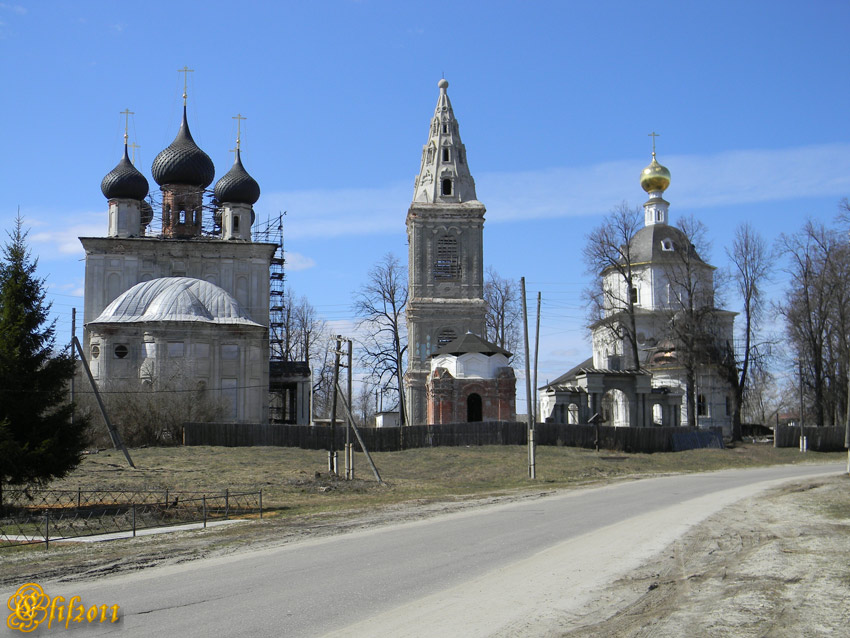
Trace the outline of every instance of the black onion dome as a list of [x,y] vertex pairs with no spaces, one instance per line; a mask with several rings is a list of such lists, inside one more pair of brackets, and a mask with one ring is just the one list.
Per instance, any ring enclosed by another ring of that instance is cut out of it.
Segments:
[[101,191],[107,199],[120,198],[126,199],[141,200],[148,194],[149,186],[145,177],[134,166],[131,162],[128,155],[127,146],[125,145],[124,154],[117,166],[104,177],[101,184]]
[[231,168],[216,184],[214,190],[215,197],[218,202],[239,203],[253,205],[260,197],[260,188],[257,182],[247,172],[242,164],[239,150],[237,150],[235,162]]
[[153,209],[150,203],[145,199],[141,200],[140,215],[140,222],[142,226],[146,226],[150,224],[153,219]]
[[192,138],[187,121],[186,110],[184,105],[182,125],[173,143],[158,154],[152,165],[152,174],[154,179],[159,185],[172,184],[190,185],[205,188],[214,180],[215,169],[212,161],[207,154],[198,147]]

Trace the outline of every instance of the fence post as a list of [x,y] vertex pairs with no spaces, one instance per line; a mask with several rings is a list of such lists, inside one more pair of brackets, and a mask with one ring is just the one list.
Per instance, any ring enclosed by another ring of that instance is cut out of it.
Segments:
[[46,510],[45,515],[45,550],[49,549],[49,510]]
[[205,495],[202,495],[203,513],[203,527],[206,528],[207,524],[207,514],[206,499]]
[[263,517],[262,496],[262,488],[259,492],[259,510],[260,508],[259,518],[262,519]]
[[132,536],[135,537],[136,535],[136,505],[134,502],[132,505]]
[[226,488],[225,493],[225,515],[224,517],[226,521],[229,517],[229,488]]
[[78,492],[77,507],[78,511],[81,507],[81,489],[82,488],[78,487]]

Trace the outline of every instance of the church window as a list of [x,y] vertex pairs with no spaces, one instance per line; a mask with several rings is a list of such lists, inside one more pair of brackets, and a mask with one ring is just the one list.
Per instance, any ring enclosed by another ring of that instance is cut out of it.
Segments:
[[437,337],[437,348],[441,347],[453,341],[458,337],[456,333],[452,328],[448,328],[440,331]]
[[197,209],[194,213],[194,224],[198,226],[201,222],[201,211]]
[[167,352],[169,357],[176,358],[183,357],[184,351],[184,346],[183,342],[168,342]]
[[661,211],[657,211],[656,214],[656,221],[662,221],[662,213]]
[[117,344],[114,348],[114,354],[115,358],[122,359],[126,358],[129,352],[127,346],[123,344]]
[[452,179],[443,179],[441,185],[441,195],[448,196],[452,195]]
[[446,123],[445,122],[442,126],[442,131],[444,134],[448,134],[449,130],[448,129],[448,124]]
[[666,238],[661,241],[661,246],[663,251],[672,251],[674,250],[673,241],[668,238]]
[[438,240],[437,244],[436,259],[434,265],[434,279],[439,280],[455,280],[459,278],[460,274],[460,264],[457,237],[443,236]]
[[631,287],[630,294],[630,300],[632,304],[637,304],[638,302],[638,288],[636,287]]
[[97,359],[100,354],[100,346],[97,344],[93,344],[91,347],[91,358],[93,359]]
[[238,357],[238,345],[234,344],[226,344],[221,346],[221,358],[224,360],[236,360]]
[[239,229],[239,217],[238,215],[233,217],[233,231],[238,233]]
[[195,358],[201,359],[205,359],[209,358],[210,347],[208,343],[202,342],[194,344],[194,354]]
[[185,224],[186,218],[186,214],[185,210],[180,209],[178,216],[178,223],[183,224]]
[[700,393],[697,398],[697,416],[708,416],[708,407],[705,395]]
[[447,148],[443,148],[442,151],[442,161],[446,162],[450,161],[450,150]]

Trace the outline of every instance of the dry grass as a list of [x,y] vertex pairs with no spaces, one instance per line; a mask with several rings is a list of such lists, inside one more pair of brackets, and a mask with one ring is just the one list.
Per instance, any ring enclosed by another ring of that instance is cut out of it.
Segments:
[[300,514],[384,505],[414,500],[437,500],[498,494],[524,489],[563,488],[595,481],[662,473],[695,472],[728,468],[841,459],[843,454],[800,453],[792,449],[776,449],[763,445],[747,445],[725,450],[712,449],[662,454],[621,454],[562,447],[540,447],[537,451],[537,481],[527,479],[527,455],[525,446],[443,447],[372,455],[387,486],[378,486],[363,454],[355,454],[355,481],[345,482],[327,474],[327,452],[273,447],[239,448],[201,447],[148,448],[130,450],[137,469],[129,468],[121,454],[112,450],[87,456],[74,473],[50,486],[57,489],[122,489],[223,492],[263,490],[264,506],[289,516]]
[[263,490],[264,520],[202,530],[155,535],[103,543],[52,543],[47,554],[43,545],[0,551],[0,586],[32,581],[85,579],[237,551],[278,545],[300,539],[407,520],[468,507],[480,500],[511,498],[553,490],[651,475],[804,462],[844,461],[846,454],[801,453],[792,449],[777,449],[764,445],[747,445],[725,450],[701,450],[663,454],[624,454],[559,447],[538,447],[537,481],[527,479],[527,455],[525,446],[445,447],[373,455],[386,485],[377,484],[362,454],[355,455],[356,481],[343,481],[327,474],[327,452],[282,448],[234,448],[200,447],[147,448],[130,450],[137,469],[129,468],[121,452],[107,451],[89,455],[71,475],[49,486],[54,489],[107,489],[223,492]]

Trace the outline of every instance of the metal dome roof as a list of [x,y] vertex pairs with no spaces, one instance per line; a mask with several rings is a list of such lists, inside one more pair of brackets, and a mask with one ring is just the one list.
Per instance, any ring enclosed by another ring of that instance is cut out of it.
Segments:
[[187,277],[168,277],[141,282],[123,293],[105,308],[92,324],[108,323],[171,322],[194,322],[235,325],[261,326],[249,317],[234,298],[221,288],[209,282]]
[[681,259],[681,257],[675,257],[675,251],[687,250],[698,262],[702,261],[695,248],[679,228],[665,224],[654,224],[640,229],[631,240],[631,248],[630,253],[633,263],[668,261],[674,259]]
[[158,154],[154,161],[151,169],[154,180],[161,186],[167,184],[177,184],[197,186],[203,188],[207,187],[214,179],[215,171],[214,164],[207,154],[199,148],[192,138],[189,128],[186,113],[186,107],[184,106],[181,127],[174,141],[165,149]]
[[216,184],[214,190],[215,197],[218,202],[240,203],[252,205],[260,198],[260,188],[255,179],[248,174],[241,162],[241,154],[237,147],[236,158],[232,167]]
[[127,145],[125,144],[123,157],[115,167],[102,179],[101,186],[102,192],[107,199],[120,198],[141,200],[148,194],[149,186],[148,181],[135,167],[131,162],[128,155]]

